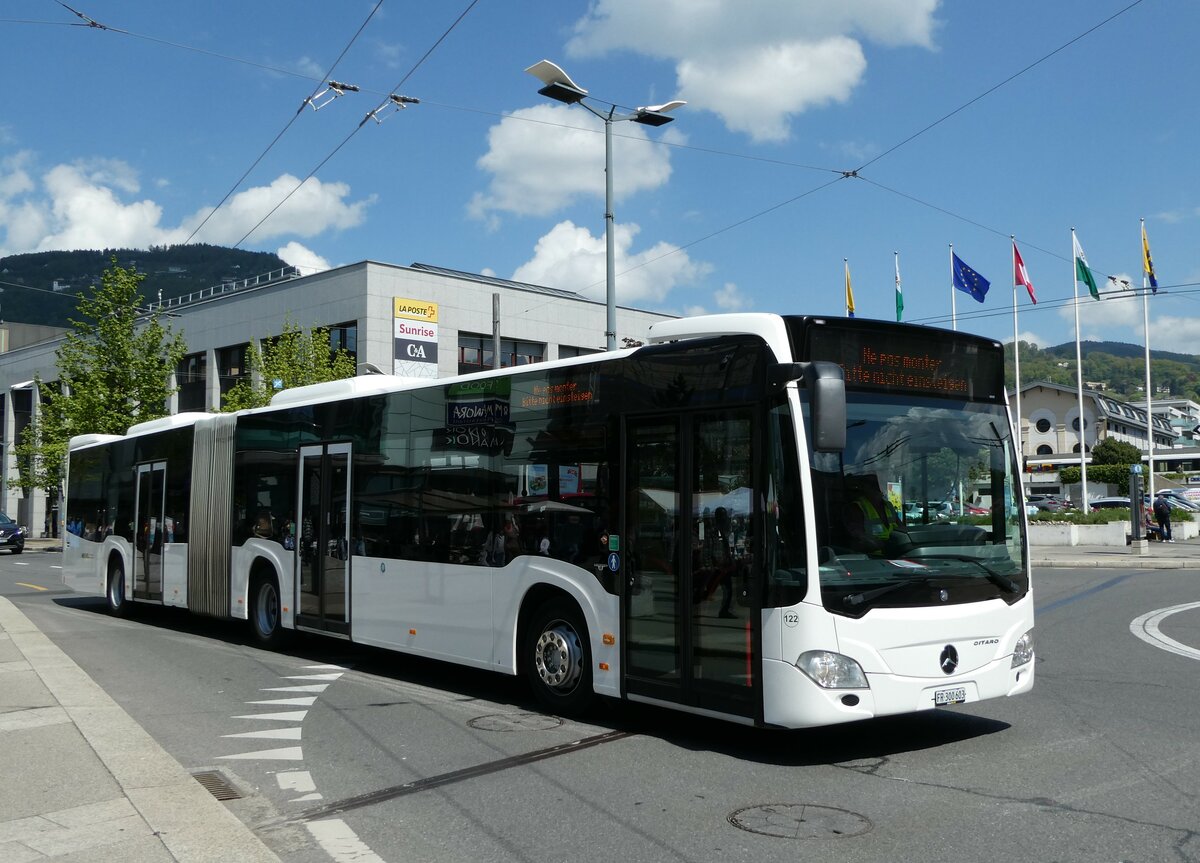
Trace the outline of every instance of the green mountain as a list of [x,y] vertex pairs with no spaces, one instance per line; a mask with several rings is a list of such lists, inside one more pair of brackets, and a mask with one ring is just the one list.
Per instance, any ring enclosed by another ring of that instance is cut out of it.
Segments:
[[68,327],[68,318],[74,315],[75,297],[81,292],[100,283],[101,274],[115,256],[120,266],[135,269],[147,277],[141,284],[143,296],[147,302],[171,299],[226,283],[240,281],[287,267],[277,255],[202,244],[155,247],[146,250],[126,249],[59,251],[22,254],[0,258],[0,320],[60,327]]
[[[1145,370],[1144,346],[1108,341],[1081,343],[1080,350],[1083,360],[1083,378],[1086,383],[1100,384],[1105,392],[1119,399],[1137,401],[1144,399]],[[1157,398],[1174,397],[1200,401],[1200,356],[1151,349],[1151,368],[1153,396]],[[1074,342],[1042,349],[1022,341],[1020,349],[1021,379],[1023,386],[1040,379],[1072,388],[1076,386]],[[1011,388],[1014,382],[1012,346],[1005,344],[1006,366],[1006,380]]]

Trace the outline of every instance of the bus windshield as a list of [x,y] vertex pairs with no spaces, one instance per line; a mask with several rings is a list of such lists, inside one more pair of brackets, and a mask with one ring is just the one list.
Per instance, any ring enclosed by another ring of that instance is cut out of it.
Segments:
[[812,453],[816,540],[819,548],[822,601],[830,612],[859,617],[876,607],[905,607],[962,603],[999,599],[1012,604],[1027,593],[1022,520],[1008,424],[1003,407],[966,401],[847,393],[847,444],[841,453]]

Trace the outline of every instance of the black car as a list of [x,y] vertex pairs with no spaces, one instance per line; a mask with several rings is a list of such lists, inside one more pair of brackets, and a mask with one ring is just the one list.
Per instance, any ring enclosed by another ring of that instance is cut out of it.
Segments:
[[23,552],[27,533],[27,529],[20,525],[5,514],[0,513],[0,548],[8,549],[12,554],[19,554]]

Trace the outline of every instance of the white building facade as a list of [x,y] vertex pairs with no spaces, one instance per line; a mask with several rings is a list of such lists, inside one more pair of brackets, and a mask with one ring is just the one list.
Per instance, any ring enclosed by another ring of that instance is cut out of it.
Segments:
[[[415,377],[441,378],[494,367],[493,338],[499,331],[501,366],[521,365],[596,352],[605,349],[605,301],[588,299],[571,292],[419,264],[405,267],[366,260],[309,276],[241,282],[163,304],[173,330],[182,333],[189,352],[176,371],[175,383],[181,390],[171,399],[170,412],[219,410],[224,393],[246,375],[249,344],[279,335],[288,321],[305,329],[317,326],[330,328],[333,344],[354,354],[360,368]],[[51,339],[0,353],[0,397],[2,404],[0,500],[3,510],[28,526],[35,536],[52,530],[55,516],[40,490],[27,497],[18,488],[12,446],[38,409],[34,377],[50,382],[57,378],[56,353],[62,339]],[[645,340],[650,324],[673,316],[618,306],[617,339]]]

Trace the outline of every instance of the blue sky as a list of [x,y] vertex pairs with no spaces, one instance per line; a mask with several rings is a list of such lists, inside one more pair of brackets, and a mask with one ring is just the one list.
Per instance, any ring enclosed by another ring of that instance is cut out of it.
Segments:
[[[585,111],[546,100],[525,68],[543,58],[554,60],[597,100],[630,108],[686,98],[667,127],[613,126],[618,298],[622,304],[680,313],[741,310],[844,315],[843,259],[849,259],[858,316],[894,319],[894,254],[899,251],[906,320],[950,326],[950,247],[993,284],[984,305],[957,293],[958,328],[1012,340],[1011,234],[1015,234],[1040,302],[1020,302],[1020,336],[1044,346],[1073,340],[1071,226],[1095,271],[1141,285],[1139,218],[1145,218],[1161,290],[1151,301],[1151,347],[1193,353],[1200,342],[1200,161],[1200,116],[1193,106],[1200,5],[1164,0],[1011,0],[1006,3],[926,0],[604,0],[558,3],[511,0],[405,2],[368,0],[339,3],[275,0],[183,4],[124,0],[72,0],[68,5],[110,29],[91,28],[56,0],[5,0],[0,12],[6,82],[0,119],[0,255],[51,249],[158,245],[185,241],[228,192],[235,191],[194,238],[231,246],[267,217],[240,245],[275,252],[306,270],[372,259],[397,264],[420,262],[545,284],[602,298],[604,287],[603,124]],[[1140,299],[1082,302],[1082,336],[1142,343]],[[325,77],[360,87],[315,110],[297,110]],[[419,105],[365,119],[391,92],[417,97]],[[315,174],[268,218],[283,196],[314,170]]]

